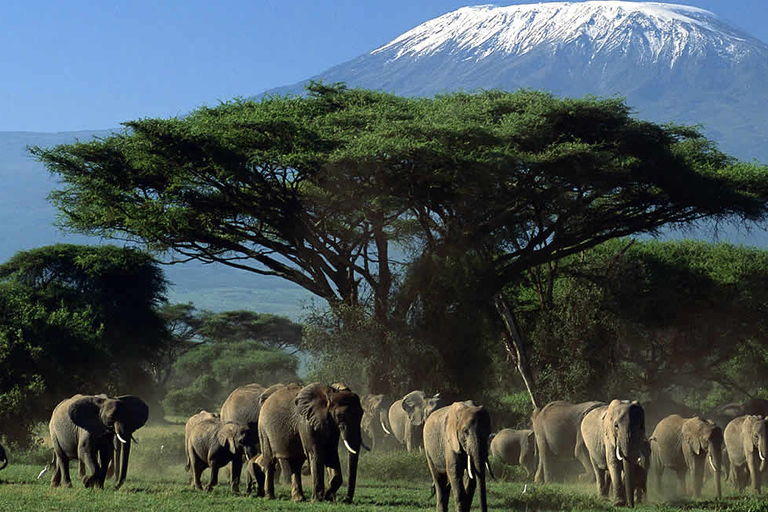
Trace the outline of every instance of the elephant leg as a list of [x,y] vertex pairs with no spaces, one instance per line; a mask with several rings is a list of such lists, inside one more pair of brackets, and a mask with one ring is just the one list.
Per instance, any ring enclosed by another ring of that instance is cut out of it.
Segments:
[[477,485],[477,480],[479,477],[478,475],[474,475],[475,477],[468,480],[465,490],[464,497],[464,502],[463,509],[469,512],[471,505]]
[[201,477],[202,473],[206,466],[204,461],[193,455],[190,460],[192,461],[191,468],[193,475],[192,481],[191,485],[192,489],[203,490],[203,487],[201,481]]
[[613,494],[612,501],[615,506],[624,506],[627,501],[621,473],[622,463],[616,459],[608,461],[608,473],[609,471],[611,481]]
[[760,462],[757,456],[753,455],[752,457],[748,457],[747,459],[749,467],[750,476],[752,480],[753,488],[756,494],[761,494],[761,479],[762,473],[760,470]]
[[112,459],[114,450],[113,444],[111,441],[108,443],[104,443],[99,447],[98,458],[98,470],[97,485],[99,488],[103,488],[107,475],[107,469]]
[[676,492],[678,496],[681,494],[683,495],[687,494],[686,475],[686,471],[687,470],[683,469],[676,470],[677,482]]
[[54,443],[55,457],[54,463],[55,467],[51,480],[51,487],[57,487],[61,485],[70,488],[72,487],[69,471],[69,460],[63,452],[58,446],[58,443]]
[[326,467],[328,468],[330,480],[328,486],[324,493],[324,500],[330,500],[334,499],[336,493],[343,483],[343,480],[340,461],[337,449],[332,449],[327,460],[325,462]]
[[413,428],[410,424],[407,424],[405,430],[405,439],[404,439],[407,452],[411,452],[413,448],[414,441]]
[[704,473],[705,465],[707,454],[705,453],[704,457],[694,460],[694,467],[692,468],[691,475],[693,491],[693,496],[696,498],[700,498],[703,484]]
[[86,474],[82,476],[82,480],[86,488],[92,487],[97,481],[99,477],[98,473],[97,450],[93,447],[83,444],[78,447],[78,458],[80,462],[84,463],[86,470]]
[[664,495],[663,481],[663,477],[664,469],[663,465],[659,464],[658,466],[653,466],[653,474],[654,476],[656,489],[659,494]]
[[535,471],[534,482],[537,483],[545,483],[546,481],[545,472],[546,448],[543,443],[539,443],[538,439],[537,439],[539,455],[536,472]]
[[463,481],[464,467],[462,463],[454,457],[447,465],[447,475],[452,492],[455,504],[455,508],[457,512],[463,512],[465,500],[465,493]]
[[[301,469],[304,462],[303,457],[298,459],[292,459],[288,461],[290,466],[291,490],[292,488],[291,496],[293,501],[297,502],[304,501],[304,494],[303,494]],[[320,472],[322,476],[322,470]]]
[[274,459],[263,457],[264,471],[264,477],[265,497],[271,500],[275,499],[274,487],[275,467]]
[[255,480],[256,486],[256,497],[265,497],[265,473],[259,465],[254,463],[252,468],[253,472],[252,476],[249,471],[249,483],[248,493],[250,493],[253,482],[250,481],[251,477]]
[[311,470],[312,486],[312,502],[318,502],[323,500],[325,488],[324,477],[324,471],[325,469],[320,458],[316,452],[309,455],[309,465]]
[[608,496],[608,484],[606,476],[606,470],[600,468],[595,464],[593,462],[593,469],[598,495],[604,498]]
[[433,484],[436,496],[436,512],[447,512],[450,493],[448,479],[447,475],[436,470],[430,458],[427,457],[428,466],[433,480]]
[[211,473],[210,480],[208,486],[206,487],[206,491],[211,492],[218,483],[218,478],[219,466],[218,462],[214,461],[209,461],[209,465]]
[[[278,474],[276,470],[276,474],[278,475],[278,481],[281,477],[286,485],[291,485],[291,465],[287,459],[278,459],[278,462],[280,470]],[[301,464],[303,467],[303,460]]]
[[241,456],[235,455],[231,463],[230,477],[231,483],[231,489],[233,493],[239,493],[239,487],[243,461]]

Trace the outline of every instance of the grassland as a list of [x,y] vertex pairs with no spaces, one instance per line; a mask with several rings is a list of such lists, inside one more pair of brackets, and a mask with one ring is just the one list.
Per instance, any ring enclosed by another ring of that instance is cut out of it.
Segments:
[[[226,484],[228,477],[226,473],[220,474],[220,485],[211,493],[196,491],[189,488],[189,474],[184,471],[183,425],[179,423],[161,426],[146,426],[134,435],[139,442],[132,451],[127,483],[117,492],[110,483],[104,490],[85,490],[76,476],[76,465],[72,465],[73,489],[49,488],[49,474],[37,481],[37,475],[50,457],[50,451],[43,446],[24,454],[11,454],[11,464],[0,473],[0,510],[17,512],[46,510],[67,511],[203,511],[259,510],[275,511],[312,510],[398,511],[435,510],[434,498],[430,496],[430,480],[423,454],[398,452],[378,454],[364,454],[361,458],[355,504],[327,503],[292,503],[288,486],[281,484],[277,485],[278,500],[272,501],[245,495],[233,495]],[[525,484],[516,468],[504,468],[494,464],[499,481],[488,483],[489,509],[494,510],[549,511],[569,510],[576,511],[605,511],[614,509],[608,503],[598,498],[592,486],[572,484],[538,485]],[[672,511],[716,510],[721,511],[768,511],[768,498],[737,495],[726,483],[724,499],[718,500],[685,500],[671,503],[653,502],[639,506],[637,510]],[[309,495],[309,485],[306,481],[305,495]]]

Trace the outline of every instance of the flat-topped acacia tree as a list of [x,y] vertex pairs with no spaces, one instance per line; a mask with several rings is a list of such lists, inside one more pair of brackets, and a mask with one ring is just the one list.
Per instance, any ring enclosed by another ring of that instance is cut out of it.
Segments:
[[[537,91],[459,93],[427,98],[407,98],[378,92],[312,83],[305,96],[267,97],[259,101],[239,99],[194,111],[182,118],[136,120],[124,123],[125,130],[108,137],[47,148],[29,148],[62,183],[51,195],[66,230],[132,241],[154,251],[172,251],[186,259],[222,263],[245,271],[288,279],[327,301],[331,308],[362,307],[384,328],[406,317],[402,304],[393,304],[394,292],[410,261],[393,261],[392,249],[406,246],[438,258],[447,251],[474,252],[482,258],[477,290],[491,302],[508,283],[529,268],[587,249],[611,238],[652,231],[669,223],[687,223],[710,217],[762,220],[766,212],[768,173],[764,166],[740,162],[722,153],[695,128],[657,124],[637,119],[621,99],[562,99]],[[375,341],[349,348],[367,364],[371,391],[386,388],[386,368],[374,362],[386,359],[387,343]]]

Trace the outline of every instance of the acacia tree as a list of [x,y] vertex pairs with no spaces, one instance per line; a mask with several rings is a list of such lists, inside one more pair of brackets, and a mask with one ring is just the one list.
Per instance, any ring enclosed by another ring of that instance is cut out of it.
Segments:
[[[378,327],[368,331],[384,333],[407,322],[422,294],[393,255],[393,248],[408,248],[407,258],[442,258],[467,252],[480,261],[475,297],[492,298],[527,269],[570,255],[615,237],[652,231],[665,224],[733,214],[750,219],[762,219],[768,182],[764,167],[735,161],[718,151],[695,128],[659,125],[637,119],[620,99],[560,99],[537,91],[461,93],[428,98],[406,98],[365,90],[349,90],[340,85],[311,84],[306,97],[269,97],[260,101],[238,100],[198,110],[183,118],[139,120],[125,123],[125,131],[102,139],[31,150],[64,184],[50,196],[68,229],[93,235],[128,239],[159,251],[171,250],[189,259],[220,262],[243,270],[288,279],[327,301],[334,312],[360,308]],[[393,359],[399,349],[380,335],[375,342],[346,346],[350,353],[367,364],[369,389],[380,392],[388,387],[387,369],[379,362]],[[525,354],[522,335],[516,337],[519,358]],[[505,315],[515,332],[512,313]]]

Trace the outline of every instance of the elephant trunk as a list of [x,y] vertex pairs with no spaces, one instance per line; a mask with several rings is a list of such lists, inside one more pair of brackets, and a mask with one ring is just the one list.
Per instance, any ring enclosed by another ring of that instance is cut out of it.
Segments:
[[721,464],[722,452],[719,447],[711,446],[709,451],[708,458],[714,472],[715,485],[716,489],[716,494],[717,498],[721,498]]
[[347,495],[345,499],[348,502],[352,502],[356,487],[358,461],[363,443],[362,442],[362,433],[359,427],[351,426],[345,425],[340,428],[340,436],[343,443],[348,452],[348,463],[349,471],[347,485]]
[[[487,443],[481,443],[478,439],[474,439],[467,445],[467,470],[471,478],[475,478],[479,486],[479,498],[481,510],[487,512],[486,479],[486,464],[488,460]],[[472,495],[467,496],[468,501],[467,508],[471,505]]]
[[4,469],[7,465],[8,463],[8,459],[4,452],[1,456],[2,458],[2,465],[0,466],[0,470]]
[[349,453],[348,464],[349,468],[348,481],[347,496],[346,498],[348,502],[352,502],[354,496],[356,485],[356,481],[359,453],[355,454]]
[[635,483],[634,481],[635,477],[633,469],[632,467],[632,463],[628,457],[623,460],[623,477],[626,496],[627,504],[630,507],[634,507],[634,495]]
[[[116,443],[117,447],[117,452],[115,468],[117,472],[117,481],[115,489],[119,489],[123,484],[127,475],[127,470],[131,445],[131,434],[126,432],[121,424],[115,424],[115,434],[120,443]],[[118,467],[117,461],[119,461],[119,465]]]

